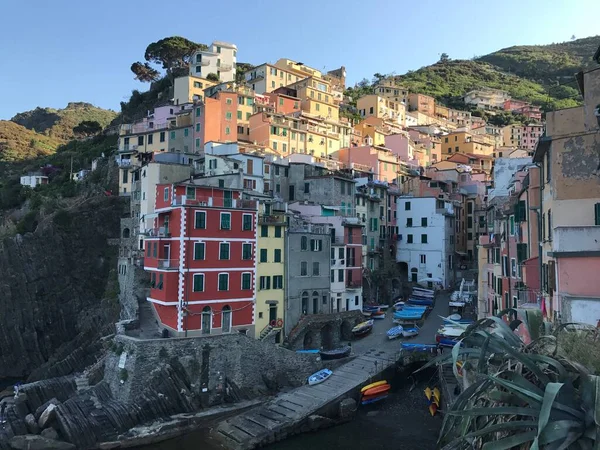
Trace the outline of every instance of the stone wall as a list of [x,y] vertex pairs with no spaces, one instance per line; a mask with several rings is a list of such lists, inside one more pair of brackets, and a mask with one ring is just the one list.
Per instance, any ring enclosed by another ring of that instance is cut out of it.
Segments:
[[[316,355],[301,354],[238,334],[200,337],[143,340],[121,335],[115,336],[114,349],[107,357],[105,369],[105,380],[110,387],[114,397],[126,402],[135,402],[152,386],[156,386],[166,377],[179,379],[187,394],[191,404],[200,407],[227,401],[236,401],[275,391],[283,387],[294,387],[304,384],[308,376],[323,367]],[[125,358],[124,368],[119,368],[120,358]]]
[[361,312],[356,310],[332,314],[328,314],[308,315],[303,317],[289,334],[285,343],[286,347],[293,350],[306,349],[318,349],[322,348],[326,350],[334,349],[340,347],[342,341],[348,341],[352,339],[351,330],[355,325],[365,320]]

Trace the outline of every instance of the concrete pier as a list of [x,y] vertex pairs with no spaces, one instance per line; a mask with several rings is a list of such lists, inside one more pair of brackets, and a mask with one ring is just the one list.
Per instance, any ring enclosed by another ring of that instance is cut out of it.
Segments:
[[294,434],[323,426],[328,422],[343,420],[350,409],[354,411],[355,403],[346,399],[358,400],[360,388],[372,381],[387,370],[395,366],[401,354],[374,349],[364,353],[333,371],[333,375],[323,383],[312,386],[306,385],[283,394],[261,406],[224,421],[211,431],[211,438],[217,440],[225,448],[232,450],[248,450],[284,439]]

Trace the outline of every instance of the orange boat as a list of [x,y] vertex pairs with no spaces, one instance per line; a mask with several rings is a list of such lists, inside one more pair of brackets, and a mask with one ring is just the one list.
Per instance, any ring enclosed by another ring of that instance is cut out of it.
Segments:
[[388,384],[385,384],[371,388],[367,390],[363,393],[363,398],[366,397],[371,396],[375,396],[386,393],[390,390],[391,386]]

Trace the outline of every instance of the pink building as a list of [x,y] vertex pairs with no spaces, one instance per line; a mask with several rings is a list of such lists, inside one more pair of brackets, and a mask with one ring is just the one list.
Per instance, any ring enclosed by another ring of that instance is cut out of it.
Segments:
[[374,174],[375,180],[382,181],[390,183],[398,181],[398,175],[401,165],[399,158],[388,149],[383,147],[366,146],[343,148],[333,154],[339,160],[351,167],[352,163],[367,166],[372,168]]
[[542,117],[541,109],[537,106],[530,105],[526,105],[513,111],[514,112],[520,114],[521,114],[533,120],[540,121],[541,121]]
[[544,132],[544,126],[541,124],[527,124],[522,127],[522,135],[521,147],[533,152],[536,148],[538,142],[540,138]]
[[528,102],[514,99],[509,99],[504,102],[504,110],[509,111],[513,111],[517,109],[518,109],[522,108],[530,104]]

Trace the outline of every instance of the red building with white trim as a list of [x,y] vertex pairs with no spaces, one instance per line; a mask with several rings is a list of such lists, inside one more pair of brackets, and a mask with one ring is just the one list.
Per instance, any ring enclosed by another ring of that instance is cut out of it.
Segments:
[[151,293],[147,299],[154,307],[163,329],[167,329],[171,335],[180,336],[229,333],[234,331],[254,333],[254,305],[255,301],[257,201],[242,199],[242,189],[201,185],[202,180],[188,180],[180,183],[157,185],[155,227],[145,240],[145,270],[151,274]]

